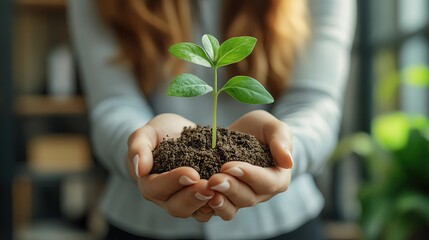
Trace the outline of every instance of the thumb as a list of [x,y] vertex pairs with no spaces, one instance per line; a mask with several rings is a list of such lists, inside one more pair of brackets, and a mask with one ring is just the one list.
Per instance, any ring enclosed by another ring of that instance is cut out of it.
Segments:
[[277,138],[273,138],[270,142],[269,146],[274,159],[276,162],[277,166],[287,169],[291,169],[293,166],[292,150],[293,148],[291,144],[287,144],[283,141]]
[[128,155],[127,159],[130,175],[134,178],[140,178],[148,174],[151,170],[153,165],[153,161],[152,150],[156,148],[157,142],[157,135],[155,129],[149,125],[145,125],[144,127],[140,128],[131,134],[128,140]]
[[140,178],[150,173],[151,170],[153,166],[153,159],[152,152],[147,146],[143,146],[134,156],[131,160],[128,161],[131,175],[137,177],[135,178]]

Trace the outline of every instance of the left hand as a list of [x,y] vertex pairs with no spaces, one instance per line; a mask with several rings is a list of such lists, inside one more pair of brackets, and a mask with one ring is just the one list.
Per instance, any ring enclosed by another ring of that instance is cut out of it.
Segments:
[[[234,218],[237,211],[241,208],[254,206],[255,204],[266,201],[281,192],[286,191],[291,180],[291,170],[293,163],[291,153],[293,149],[292,140],[292,135],[287,124],[282,122],[266,111],[257,110],[244,115],[235,122],[228,128],[253,135],[262,143],[268,145],[276,162],[276,166],[263,168],[243,162],[228,162],[223,165],[220,173],[213,175],[208,182],[208,187],[216,191],[215,196],[207,204],[214,210],[214,214],[219,216],[224,220],[230,220]],[[207,206],[200,210],[206,210]]]

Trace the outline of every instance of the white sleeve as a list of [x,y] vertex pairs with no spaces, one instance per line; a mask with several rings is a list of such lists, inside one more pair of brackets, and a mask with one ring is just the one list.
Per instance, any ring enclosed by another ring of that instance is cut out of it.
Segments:
[[129,178],[126,162],[128,137],[133,131],[147,123],[153,116],[152,110],[137,86],[134,76],[130,70],[120,65],[111,63],[112,58],[118,53],[118,46],[112,33],[102,22],[98,15],[94,1],[85,0],[68,1],[68,16],[71,33],[82,81],[89,112],[91,137],[96,157],[111,173],[119,174],[125,178]]
[[347,81],[350,61],[350,55],[355,28],[356,4],[354,0],[310,0],[311,28],[311,37],[303,52],[299,55],[291,81],[291,86],[277,102],[272,111],[274,115],[289,125],[292,129],[294,146],[293,157],[295,162],[293,176],[306,172],[314,173],[319,170],[328,156],[336,145],[341,121],[344,92]]

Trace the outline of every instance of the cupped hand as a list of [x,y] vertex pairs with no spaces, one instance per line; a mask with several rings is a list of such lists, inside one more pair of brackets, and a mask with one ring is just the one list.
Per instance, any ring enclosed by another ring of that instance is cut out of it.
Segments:
[[184,127],[195,127],[196,124],[176,114],[159,114],[143,127],[138,129],[129,136],[128,143],[128,166],[130,175],[137,181],[139,190],[142,196],[146,199],[155,203],[163,208],[172,216],[182,218],[192,217],[200,221],[207,221],[213,216],[213,210],[207,206],[208,201],[213,198],[215,192],[208,187],[208,181],[200,178],[199,174],[193,168],[187,167],[182,167],[160,174],[149,174],[153,165],[153,159],[152,152],[159,143],[165,138],[178,138]]
[[225,220],[230,220],[234,218],[237,211],[241,208],[254,206],[256,204],[268,200],[277,194],[286,191],[291,180],[291,170],[293,163],[291,152],[293,151],[292,136],[289,127],[266,111],[257,110],[244,115],[230,126],[230,129],[250,134],[256,137],[260,142],[268,145],[276,162],[276,166],[263,168],[243,162],[229,162],[223,165],[221,169],[221,173],[213,175],[208,181],[208,187],[216,192],[215,196],[207,204],[214,210],[214,214]]

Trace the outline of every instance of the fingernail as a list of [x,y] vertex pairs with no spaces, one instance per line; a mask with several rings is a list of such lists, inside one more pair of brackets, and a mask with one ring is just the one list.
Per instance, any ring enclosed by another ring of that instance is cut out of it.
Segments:
[[140,177],[138,165],[139,160],[139,156],[140,155],[136,154],[133,159],[132,161],[135,168],[135,172],[137,177],[139,178]]
[[230,187],[230,185],[228,181],[226,180],[223,181],[223,182],[219,184],[212,187],[211,188],[211,189],[216,191],[223,192],[227,191]]
[[181,176],[179,179],[179,183],[184,186],[192,185],[193,184],[197,182],[193,180],[186,176]]
[[244,173],[242,169],[238,167],[233,167],[231,168],[230,168],[224,171],[224,172],[228,174],[236,177],[240,177],[244,175]]
[[195,192],[195,197],[200,200],[202,201],[206,201],[211,199],[212,198],[214,197],[212,196],[207,196],[202,194],[198,192],[196,194]]
[[221,202],[219,204],[215,205],[208,205],[212,208],[218,208],[222,206],[223,206],[224,200],[224,198],[221,198]]
[[288,150],[286,150],[286,153],[291,161],[291,167],[293,167],[294,163],[292,155],[290,151]]

